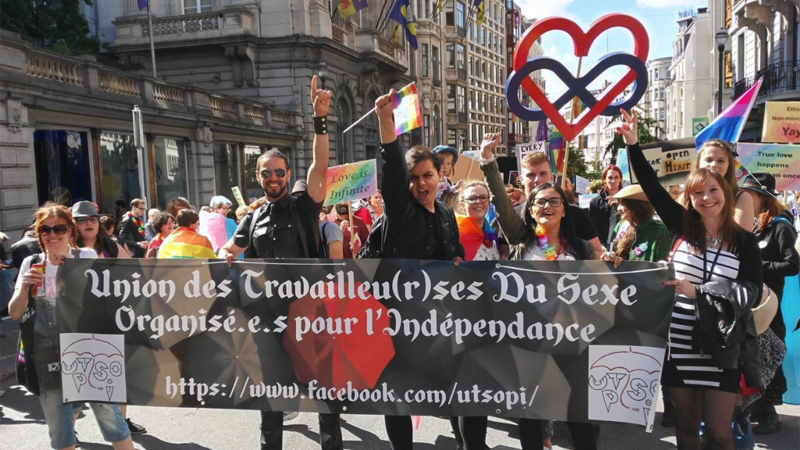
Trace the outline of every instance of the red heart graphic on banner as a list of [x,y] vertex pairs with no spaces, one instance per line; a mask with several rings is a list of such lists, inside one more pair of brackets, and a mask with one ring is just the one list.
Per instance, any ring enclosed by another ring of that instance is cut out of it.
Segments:
[[[649,41],[647,33],[643,25],[633,17],[623,14],[608,14],[593,22],[585,34],[578,25],[569,19],[557,17],[546,18],[533,24],[522,36],[515,49],[513,57],[513,67],[515,71],[520,70],[528,60],[529,49],[539,37],[550,31],[564,31],[574,40],[574,55],[578,57],[586,57],[593,42],[602,32],[618,27],[627,29],[632,33],[634,40],[634,55],[643,62],[646,62],[649,49]],[[545,115],[561,133],[566,142],[572,141],[582,130],[608,106],[632,83],[636,80],[636,73],[630,67],[626,74],[609,88],[594,107],[589,108],[571,125],[561,115],[551,102],[531,78],[527,77],[522,81],[522,86]]]

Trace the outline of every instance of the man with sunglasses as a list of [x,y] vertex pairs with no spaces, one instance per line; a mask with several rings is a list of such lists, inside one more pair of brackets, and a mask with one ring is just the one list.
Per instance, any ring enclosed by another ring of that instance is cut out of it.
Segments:
[[146,206],[144,200],[136,198],[131,201],[130,206],[130,211],[123,216],[122,221],[119,226],[119,234],[128,245],[132,257],[137,258],[144,258],[148,244],[148,242],[145,237],[145,226],[144,215],[146,211]]
[[[287,190],[292,175],[287,156],[276,150],[267,151],[258,158],[255,176],[265,193],[265,204],[242,219],[234,235],[219,251],[219,258],[225,258],[230,266],[234,258],[246,250],[246,258],[314,258],[318,256],[319,229],[319,216],[326,193],[326,177],[329,158],[329,139],[327,135],[327,117],[330,104],[331,91],[317,90],[317,77],[313,76],[311,83],[311,102],[313,106],[315,135],[313,146],[313,161],[308,171],[306,191],[294,198]],[[284,414],[279,411],[261,411],[261,450],[277,450],[282,448],[282,437]],[[320,442],[323,450],[339,450],[343,448],[341,431],[338,414],[319,414]]]

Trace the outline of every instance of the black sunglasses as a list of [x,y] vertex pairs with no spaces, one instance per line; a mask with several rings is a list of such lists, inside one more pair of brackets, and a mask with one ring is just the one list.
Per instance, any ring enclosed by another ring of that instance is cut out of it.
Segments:
[[75,220],[78,224],[95,223],[99,222],[99,218],[95,216],[90,216],[88,217],[83,217],[75,219]]
[[60,224],[53,227],[43,225],[38,228],[38,234],[45,235],[49,234],[53,232],[57,235],[62,235],[66,234],[69,228],[66,225]]
[[[261,170],[260,174],[262,178],[268,178],[273,173],[273,169],[266,168]],[[282,178],[286,175],[286,171],[285,169],[277,168],[279,169],[274,169],[274,172],[277,177]]]

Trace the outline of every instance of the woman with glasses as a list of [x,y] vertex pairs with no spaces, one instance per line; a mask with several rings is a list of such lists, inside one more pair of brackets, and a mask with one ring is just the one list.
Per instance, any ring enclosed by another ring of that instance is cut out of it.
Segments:
[[500,260],[498,245],[498,236],[492,229],[486,218],[491,199],[488,186],[482,181],[470,181],[463,186],[461,196],[464,209],[468,215],[456,215],[459,231],[459,239],[465,250],[465,261],[481,261]]
[[129,258],[128,254],[118,243],[114,241],[108,236],[104,227],[100,225],[99,215],[91,202],[85,201],[74,203],[72,210],[72,215],[76,223],[78,232],[77,243],[78,247],[95,249],[98,258]]
[[[671,261],[674,265],[676,279],[662,282],[663,286],[675,286],[675,302],[671,318],[668,349],[662,380],[669,389],[675,409],[677,443],[679,449],[700,449],[700,424],[702,419],[712,448],[722,450],[733,450],[735,446],[731,424],[742,377],[748,387],[762,387],[760,355],[751,308],[762,296],[762,262],[757,238],[737,224],[735,217],[736,200],[728,178],[722,176],[725,171],[707,167],[695,168],[687,178],[682,204],[675,202],[661,184],[638,143],[638,125],[636,113],[630,114],[622,110],[625,121],[618,130],[626,142],[631,166],[644,191],[670,232],[672,243]],[[726,163],[728,171],[734,169]]]
[[[9,305],[9,314],[13,321],[23,318],[20,324],[21,346],[18,358],[24,362],[25,387],[38,397],[48,429],[51,447],[55,449],[74,449],[76,442],[74,423],[78,416],[80,404],[62,403],[61,372],[49,370],[59,362],[59,336],[56,321],[56,275],[60,265],[68,258],[96,258],[97,254],[91,249],[78,249],[76,241],[78,232],[70,210],[62,206],[48,205],[36,211],[35,233],[43,253],[30,256],[23,261],[15,291]],[[89,403],[92,409],[103,436],[117,450],[133,450],[130,432],[119,407],[113,404]],[[37,268],[41,264],[45,267]]]
[[[487,180],[500,227],[509,235],[520,235],[524,238],[511,249],[510,260],[588,260],[597,259],[594,250],[590,243],[575,236],[575,229],[570,212],[567,196],[557,185],[546,183],[539,184],[530,193],[524,206],[524,218],[517,214],[504,186],[502,177],[497,169],[488,170],[484,167],[495,163],[493,152],[500,139],[500,133],[486,135],[481,146],[481,166],[485,174],[493,174]],[[546,421],[531,419],[518,419],[521,448],[525,450],[532,449],[540,450],[544,441],[543,429]],[[566,422],[576,450],[596,450],[596,435],[592,423]]]

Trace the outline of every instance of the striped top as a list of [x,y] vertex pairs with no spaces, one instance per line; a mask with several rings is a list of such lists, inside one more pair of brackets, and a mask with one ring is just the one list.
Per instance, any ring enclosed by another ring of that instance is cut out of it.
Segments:
[[[698,386],[719,387],[722,370],[718,368],[712,363],[710,354],[700,354],[692,349],[692,337],[695,324],[695,302],[682,295],[676,295],[676,302],[674,306],[671,321],[669,337],[669,359],[673,361],[681,375],[685,384]],[[673,260],[676,276],[682,276],[696,286],[704,283],[703,276],[704,258],[702,254],[694,255],[693,248],[683,240],[673,254]],[[739,260],[731,253],[724,250],[708,249],[705,259],[706,273],[714,268],[709,281],[723,281],[736,279],[739,271]]]

